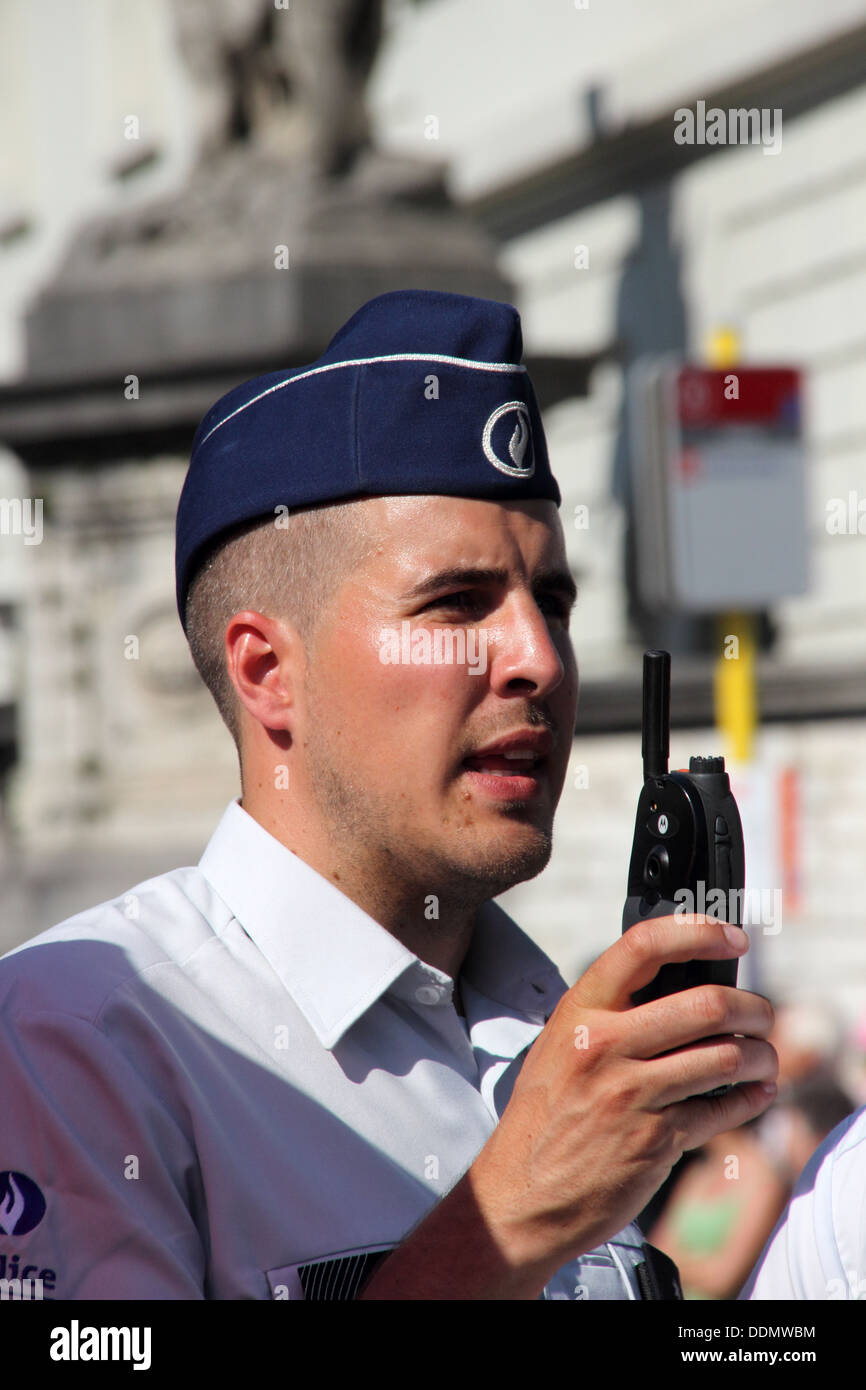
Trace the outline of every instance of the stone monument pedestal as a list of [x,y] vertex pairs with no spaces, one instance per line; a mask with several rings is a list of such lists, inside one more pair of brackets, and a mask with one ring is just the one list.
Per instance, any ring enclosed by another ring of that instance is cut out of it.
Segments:
[[119,373],[144,375],[226,363],[269,362],[271,370],[315,359],[339,327],[364,303],[379,294],[401,288],[435,289],[508,300],[513,288],[495,269],[495,245],[449,202],[439,168],[370,155],[349,179],[328,181],[268,156],[230,150],[214,168],[201,167],[184,193],[120,217],[95,220],[79,233],[55,280],[38,297],[28,318],[28,378],[59,381]]

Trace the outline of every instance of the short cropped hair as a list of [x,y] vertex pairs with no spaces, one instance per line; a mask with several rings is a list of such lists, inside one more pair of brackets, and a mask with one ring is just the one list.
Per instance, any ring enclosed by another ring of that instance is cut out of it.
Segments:
[[227,624],[235,613],[248,609],[293,622],[308,650],[327,602],[372,546],[362,498],[348,502],[319,505],[256,521],[234,531],[209,553],[190,584],[185,607],[185,626],[193,661],[235,743],[240,760],[240,702],[227,670],[224,643]]

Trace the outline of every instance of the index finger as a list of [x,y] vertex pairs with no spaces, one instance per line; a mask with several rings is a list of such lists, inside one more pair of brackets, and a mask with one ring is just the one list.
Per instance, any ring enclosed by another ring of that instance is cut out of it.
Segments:
[[582,1008],[620,1010],[632,1008],[632,994],[650,983],[664,964],[698,959],[715,960],[730,959],[744,955],[749,948],[748,936],[741,927],[698,915],[688,916],[671,915],[638,922],[632,926],[587,969],[569,992],[569,997]]

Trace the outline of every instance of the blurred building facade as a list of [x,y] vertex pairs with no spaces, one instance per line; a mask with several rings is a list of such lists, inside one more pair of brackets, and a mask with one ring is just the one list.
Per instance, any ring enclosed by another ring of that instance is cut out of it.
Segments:
[[[513,285],[530,363],[538,362],[551,458],[563,491],[562,518],[580,597],[572,629],[583,681],[573,761],[558,813],[554,857],[542,876],[505,894],[503,903],[572,977],[618,934],[640,774],[639,715],[640,650],[652,634],[636,626],[622,558],[629,519],[623,480],[629,448],[624,374],[642,353],[672,351],[700,361],[712,330],[732,325],[745,362],[793,362],[806,372],[812,588],[776,607],[761,664],[762,729],[757,753],[769,783],[797,789],[786,823],[786,907],[781,931],[754,931],[762,988],[774,993],[822,992],[852,1018],[866,999],[866,924],[858,896],[866,810],[866,533],[827,530],[828,503],[853,496],[866,513],[866,346],[860,309],[866,306],[866,66],[866,5],[852,1],[744,0],[719,12],[680,1],[523,5],[520,0],[408,0],[385,7],[382,44],[366,90],[377,144],[403,158],[444,162],[451,199],[497,247],[496,270]],[[46,398],[26,387],[25,317],[83,220],[130,213],[185,186],[198,155],[194,84],[179,54],[170,0],[69,0],[36,7],[10,0],[3,12],[1,103],[7,130],[0,194],[0,418],[4,497],[47,495],[43,543],[0,537],[0,695],[5,756],[4,843],[8,909],[2,949],[70,913],[130,887],[142,876],[197,859],[226,801],[238,791],[234,749],[189,659],[173,607],[173,520],[196,398],[178,369],[168,385],[177,421],[145,457],[123,447],[130,410],[149,410],[146,376],[138,400],[125,400],[124,381],[141,370],[123,349],[99,393],[51,392],[60,438],[79,442],[41,456],[33,441],[46,427]],[[673,764],[720,748],[712,726],[712,657],[698,625],[675,647]],[[781,110],[781,147],[676,144],[674,110],[697,105]],[[88,455],[88,410],[117,415],[106,456]],[[779,816],[770,811],[768,835],[781,836]],[[214,396],[233,383],[213,376]]]

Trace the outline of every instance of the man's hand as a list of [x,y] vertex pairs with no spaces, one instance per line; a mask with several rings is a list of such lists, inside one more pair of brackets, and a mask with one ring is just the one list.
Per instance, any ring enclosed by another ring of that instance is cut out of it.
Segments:
[[[634,1007],[630,996],[652,980],[663,963],[730,958],[749,949],[744,931],[703,917],[668,916],[636,924],[596,960],[560,1002],[526,1058],[501,1121],[467,1174],[487,1229],[511,1268],[537,1271],[538,1290],[564,1263],[610,1238],[638,1214],[683,1152],[760,1114],[771,1101],[779,1062],[767,1039],[773,1023],[773,1008],[761,995],[709,984]],[[694,1098],[725,1083],[733,1086],[726,1095],[712,1099]]]
[[[361,1299],[536,1299],[552,1275],[570,1260],[611,1238],[638,1214],[683,1152],[760,1114],[771,1102],[779,1060],[767,1040],[774,1019],[771,1007],[764,997],[725,986],[705,985],[634,1007],[630,996],[651,981],[664,963],[739,957],[749,948],[744,931],[701,916],[670,916],[635,924],[600,957],[561,1000],[525,1060],[498,1126],[466,1174],[374,1274],[362,1292]],[[734,1087],[721,1098],[694,1098],[725,1083]]]

